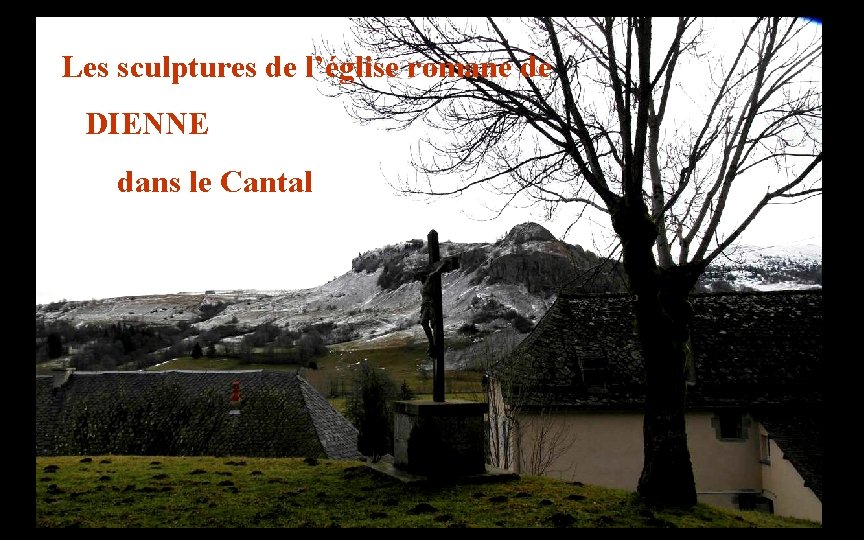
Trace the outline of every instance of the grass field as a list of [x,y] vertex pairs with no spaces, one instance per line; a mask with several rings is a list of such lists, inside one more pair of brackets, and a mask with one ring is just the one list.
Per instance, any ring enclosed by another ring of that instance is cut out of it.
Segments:
[[[258,369],[295,371],[301,368],[303,376],[323,395],[335,399],[350,393],[353,371],[365,359],[371,366],[384,370],[398,386],[405,382],[417,395],[432,394],[432,377],[417,367],[429,361],[426,357],[426,344],[386,342],[377,347],[366,344],[360,347],[348,345],[333,346],[327,355],[313,358],[319,369],[311,369],[294,364],[269,364],[245,363],[233,358],[201,358],[181,357],[148,369],[151,370],[253,370]],[[482,399],[481,373],[470,371],[445,371],[445,383],[448,397],[475,400]]]
[[75,456],[36,458],[36,527],[497,527],[814,527],[818,524],[753,512],[735,512],[699,505],[691,511],[650,509],[638,501],[632,493],[591,486],[584,486],[546,478],[528,477],[500,484],[412,487],[374,474],[360,462],[264,458]]
[[[353,370],[365,359],[371,366],[384,370],[398,386],[405,382],[417,394],[431,394],[433,383],[430,372],[419,369],[420,366],[430,362],[426,357],[426,344],[415,343],[406,345],[356,349],[352,348],[339,349],[333,348],[327,356],[317,360],[318,370],[304,370],[304,377],[324,395],[344,395],[350,392]],[[445,371],[445,385],[449,395],[482,393],[481,381],[483,375],[478,372],[462,371]]]

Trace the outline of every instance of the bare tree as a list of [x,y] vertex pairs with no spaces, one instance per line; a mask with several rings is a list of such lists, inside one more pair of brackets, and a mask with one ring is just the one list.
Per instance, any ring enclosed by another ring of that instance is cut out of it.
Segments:
[[577,434],[572,433],[549,406],[537,407],[530,413],[523,414],[517,417],[516,430],[516,437],[520,441],[518,446],[522,451],[519,457],[522,468],[530,474],[538,476],[546,474],[557,460],[569,451],[575,443]]
[[555,413],[554,399],[547,393],[542,385],[526,375],[515,362],[510,361],[509,355],[519,343],[513,332],[505,331],[483,340],[481,351],[477,359],[478,367],[486,373],[485,383],[486,397],[489,407],[489,463],[496,467],[507,469],[518,463],[521,470],[533,475],[542,475],[550,471],[550,467],[574,445],[577,434],[570,433],[566,426]]
[[[329,77],[334,93],[345,98],[350,113],[363,122],[380,121],[393,130],[424,124],[429,132],[421,138],[413,161],[417,175],[399,180],[402,192],[430,196],[453,196],[481,186],[505,196],[499,212],[514,201],[527,199],[542,205],[550,216],[565,204],[576,220],[588,214],[605,214],[619,240],[641,342],[647,381],[644,428],[644,467],[637,487],[640,495],[655,502],[688,505],[695,503],[695,489],[684,424],[685,389],[684,376],[691,310],[687,296],[708,264],[731,246],[768,204],[798,202],[821,194],[821,27],[798,19],[758,18],[741,27],[737,45],[727,54],[703,23],[695,19],[610,18],[538,18],[519,20],[479,20],[362,18],[353,20],[353,42],[338,50],[323,44],[321,57],[347,59],[368,53],[376,61],[431,66],[427,76],[357,77],[350,85]],[[513,67],[510,76],[466,76],[466,67],[506,63]],[[550,76],[519,76],[522,67],[550,64]],[[739,217],[729,210],[751,195],[749,213]]]

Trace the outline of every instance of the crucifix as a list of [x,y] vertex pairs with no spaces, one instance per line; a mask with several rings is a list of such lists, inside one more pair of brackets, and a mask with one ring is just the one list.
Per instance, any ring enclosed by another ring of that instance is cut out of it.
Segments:
[[429,342],[428,354],[433,361],[433,400],[440,403],[445,401],[444,356],[444,338],[442,304],[441,275],[459,268],[458,256],[451,256],[441,260],[437,232],[433,229],[427,235],[428,244],[429,264],[414,275],[414,280],[422,282],[421,293],[422,299],[420,317],[420,321]]

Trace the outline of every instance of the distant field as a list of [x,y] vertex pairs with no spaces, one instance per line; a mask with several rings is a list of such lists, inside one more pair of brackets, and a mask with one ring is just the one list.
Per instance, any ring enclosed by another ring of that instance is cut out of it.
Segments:
[[146,369],[151,371],[172,370],[257,370],[262,369],[295,371],[301,367],[295,364],[267,364],[245,363],[238,359],[234,358],[210,358],[204,357],[197,359],[190,357],[180,357],[167,362]]
[[[304,377],[325,396],[349,394],[353,370],[364,360],[368,361],[371,367],[383,369],[398,386],[405,382],[416,394],[431,394],[433,385],[431,371],[419,369],[421,365],[431,365],[426,355],[426,344],[415,344],[393,347],[331,350],[330,354],[318,360],[318,370],[304,370]],[[448,394],[475,394],[482,393],[482,373],[470,371],[445,371],[445,384]]]
[[[405,382],[415,394],[432,394],[433,384],[430,371],[419,370],[419,366],[428,362],[425,344],[402,344],[390,343],[383,347],[373,348],[347,347],[342,344],[332,347],[328,355],[313,359],[318,366],[317,370],[294,364],[270,364],[244,363],[234,358],[201,358],[181,357],[147,369],[152,370],[255,370],[259,369],[295,371],[299,369],[307,380],[326,397],[336,398],[350,393],[353,372],[364,359],[373,367],[383,369],[398,386]],[[482,373],[470,371],[445,371],[445,384],[448,396],[474,400],[482,399]]]
[[36,365],[36,374],[51,374],[53,369],[59,368],[63,368],[62,362],[56,359],[38,363]]
[[[426,342],[418,343],[404,336],[386,336],[371,342],[356,342],[342,343],[331,346],[328,354],[312,358],[318,369],[296,364],[246,363],[236,358],[180,357],[146,369],[151,370],[265,370],[300,371],[305,378],[340,410],[344,408],[344,397],[351,392],[353,374],[362,361],[367,360],[372,367],[382,369],[399,387],[404,383],[419,397],[432,395],[433,387],[430,367],[432,362],[426,356]],[[458,398],[478,401],[484,399],[482,385],[482,373],[474,371],[446,370],[445,375],[447,398]],[[37,364],[36,369],[37,374],[50,374],[51,368],[58,367],[56,361]],[[454,348],[464,347],[468,343],[455,339],[450,339],[447,346]]]
[[820,525],[756,512],[736,512],[700,505],[691,510],[659,510],[646,507],[629,492],[536,477],[495,484],[414,487],[374,475],[362,462],[280,458],[103,456],[37,457],[36,462],[36,527],[197,527],[220,528],[255,527],[628,527],[744,527],[816,527]]

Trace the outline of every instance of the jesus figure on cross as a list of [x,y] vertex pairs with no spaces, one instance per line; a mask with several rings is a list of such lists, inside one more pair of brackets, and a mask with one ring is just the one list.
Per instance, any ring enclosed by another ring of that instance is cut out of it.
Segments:
[[421,291],[421,306],[419,322],[423,328],[429,343],[428,354],[433,360],[434,375],[433,382],[433,400],[437,402],[444,402],[444,351],[443,342],[444,338],[443,323],[441,281],[442,274],[458,269],[459,265],[458,256],[452,256],[441,259],[437,232],[433,229],[428,235],[429,265],[414,274],[414,280],[422,282]]

